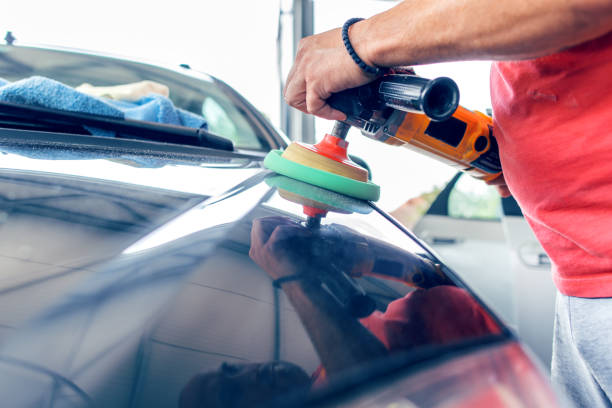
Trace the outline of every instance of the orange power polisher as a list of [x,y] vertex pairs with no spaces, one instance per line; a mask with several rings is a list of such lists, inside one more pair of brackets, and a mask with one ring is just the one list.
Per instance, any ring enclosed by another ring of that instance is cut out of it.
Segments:
[[[497,144],[491,133],[492,119],[479,112],[473,112],[459,106],[459,91],[455,82],[448,78],[442,77],[431,80],[414,75],[393,73],[384,76],[369,84],[332,95],[326,102],[347,115],[346,121],[336,121],[331,134],[326,134],[322,141],[315,145],[293,142],[284,151],[274,150],[267,155],[263,165],[282,175],[343,195],[366,201],[377,201],[380,194],[379,186],[369,181],[368,171],[348,158],[346,136],[351,126],[359,128],[363,135],[390,145],[403,146],[419,151],[451,165],[477,178],[489,181],[497,177],[501,172]],[[300,194],[293,194],[292,201],[302,204],[309,221],[315,216],[318,221],[330,211],[329,207]]]
[[392,145],[403,146],[427,155],[444,162],[479,179],[488,181],[500,176],[501,170],[497,143],[492,134],[492,118],[480,112],[468,110],[458,105],[459,91],[454,81],[445,77],[430,80],[414,75],[391,74],[363,87],[351,89],[333,95],[327,102],[333,107],[347,114],[346,124],[359,128],[364,136]]

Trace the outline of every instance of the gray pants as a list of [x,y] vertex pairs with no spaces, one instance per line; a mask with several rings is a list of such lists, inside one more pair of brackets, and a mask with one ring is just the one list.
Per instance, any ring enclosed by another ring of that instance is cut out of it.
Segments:
[[612,298],[596,298],[592,299],[567,296],[557,293],[556,314],[554,329],[553,354],[551,372],[552,382],[556,389],[566,396],[570,403],[578,407],[612,407],[611,399],[612,395]]

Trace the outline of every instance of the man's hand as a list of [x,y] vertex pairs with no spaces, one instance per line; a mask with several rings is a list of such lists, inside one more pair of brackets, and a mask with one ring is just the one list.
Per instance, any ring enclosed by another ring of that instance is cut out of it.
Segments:
[[[295,61],[286,81],[284,96],[287,103],[291,106],[305,112],[330,120],[346,120],[345,114],[332,108],[324,101],[334,93],[371,82],[375,77],[362,71],[349,55],[342,42],[341,29],[339,28],[330,31],[304,38],[300,41]],[[367,57],[367,48],[363,41],[359,41],[359,25],[364,22],[359,22],[349,27],[349,35],[351,43],[359,56],[366,64],[373,65]]]
[[[366,64],[386,67],[472,60],[513,60],[540,57],[598,37],[609,32],[612,25],[612,8],[609,1],[557,0],[535,0],[530,2],[519,0],[496,2],[494,7],[489,0],[466,0],[458,2],[422,1],[405,1],[384,12],[351,25],[348,36],[355,51]],[[345,115],[327,105],[324,101],[333,93],[365,84],[374,79],[360,70],[344,48],[339,28],[303,39],[300,43],[294,65],[287,79],[284,94],[288,104],[304,112],[330,119],[344,119]]]
[[277,279],[286,276],[299,273],[297,268],[304,263],[304,259],[308,259],[303,252],[309,245],[312,235],[308,229],[294,221],[284,217],[277,217],[260,218],[253,221],[251,233],[251,244],[249,255],[259,266],[269,274],[272,279]]
[[507,185],[504,177],[502,172],[497,178],[486,182],[486,184],[495,186],[501,196],[501,197],[506,198],[511,196],[512,195]]

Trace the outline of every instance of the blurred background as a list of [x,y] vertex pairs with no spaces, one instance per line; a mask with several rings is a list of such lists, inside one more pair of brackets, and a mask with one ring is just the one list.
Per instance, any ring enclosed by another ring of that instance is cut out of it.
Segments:
[[[253,0],[199,1],[177,0],[166,2],[108,0],[101,2],[74,0],[35,1],[21,0],[4,3],[0,17],[0,33],[12,32],[16,45],[49,45],[80,49],[167,65],[188,64],[192,69],[205,72],[225,81],[243,95],[275,125],[292,139],[314,142],[331,130],[332,122],[306,116],[286,106],[282,99],[282,86],[291,66],[296,45],[301,37],[339,27],[350,17],[368,17],[394,6],[398,1],[370,0]],[[502,201],[495,190],[478,181],[457,175],[450,167],[403,148],[393,148],[361,136],[358,131],[352,130],[348,138],[351,153],[365,159],[372,170],[373,181],[382,186],[380,205],[431,245],[523,338],[547,366],[549,361],[554,293],[550,279],[548,258],[536,241],[513,200]],[[485,112],[490,108],[488,75],[490,67],[488,60],[416,66],[417,74],[425,77],[448,76],[455,80],[461,91],[461,104],[469,109]]]
[[[90,50],[171,65],[186,64],[224,80],[241,93],[291,138],[312,141],[330,131],[331,122],[316,119],[313,126],[303,129],[295,124],[299,120],[293,117],[293,130],[285,125],[286,109],[281,100],[281,87],[293,60],[294,43],[301,33],[322,32],[342,25],[348,18],[358,16],[367,17],[392,7],[398,1],[366,0],[332,0],[310,1],[275,0],[253,1],[242,0],[193,2],[184,0],[168,2],[125,1],[113,0],[98,2],[63,0],[48,2],[27,0],[5,4],[0,23],[0,34],[11,30],[18,45],[41,44]],[[392,182],[382,198],[381,205],[388,210],[396,208],[406,200],[447,182],[453,172],[445,166],[406,151],[387,148],[357,135],[349,137],[352,154],[367,158],[377,182]],[[418,67],[418,73],[424,77],[449,76],[458,83],[461,93],[461,104],[484,112],[489,107],[488,62],[465,62]],[[299,11],[312,12],[311,16],[292,13],[297,2]],[[311,22],[294,23],[294,15],[304,20],[310,17]],[[376,165],[390,160],[394,162],[394,167]],[[428,168],[424,175],[423,166]]]

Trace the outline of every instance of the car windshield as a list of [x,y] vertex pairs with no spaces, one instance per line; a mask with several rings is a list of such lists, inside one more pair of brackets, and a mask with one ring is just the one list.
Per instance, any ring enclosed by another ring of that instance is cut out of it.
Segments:
[[[49,406],[212,407],[298,405],[348,385],[372,381],[373,376],[444,356],[470,346],[506,339],[507,333],[471,293],[443,265],[376,208],[362,202],[352,203],[336,196],[336,207],[320,222],[307,222],[288,182],[258,168],[257,163],[226,160],[191,166],[140,168],[121,162],[108,163],[106,153],[96,152],[64,164],[38,156],[25,159],[9,153],[0,172],[3,236],[0,260],[5,276],[0,282],[0,394],[7,406]],[[190,193],[176,191],[182,180],[191,180],[195,186]],[[157,183],[165,179],[176,181],[164,187]]]
[[169,98],[176,107],[204,117],[209,131],[232,140],[235,146],[242,149],[269,150],[269,143],[266,137],[266,131],[255,117],[254,109],[230,88],[226,85],[205,75],[195,73],[184,67],[178,67],[174,70],[126,60],[85,53],[36,48],[0,45],[0,78],[10,82],[37,76],[53,79],[74,88],[87,84],[96,87],[110,87],[149,81],[166,86],[169,90]]

